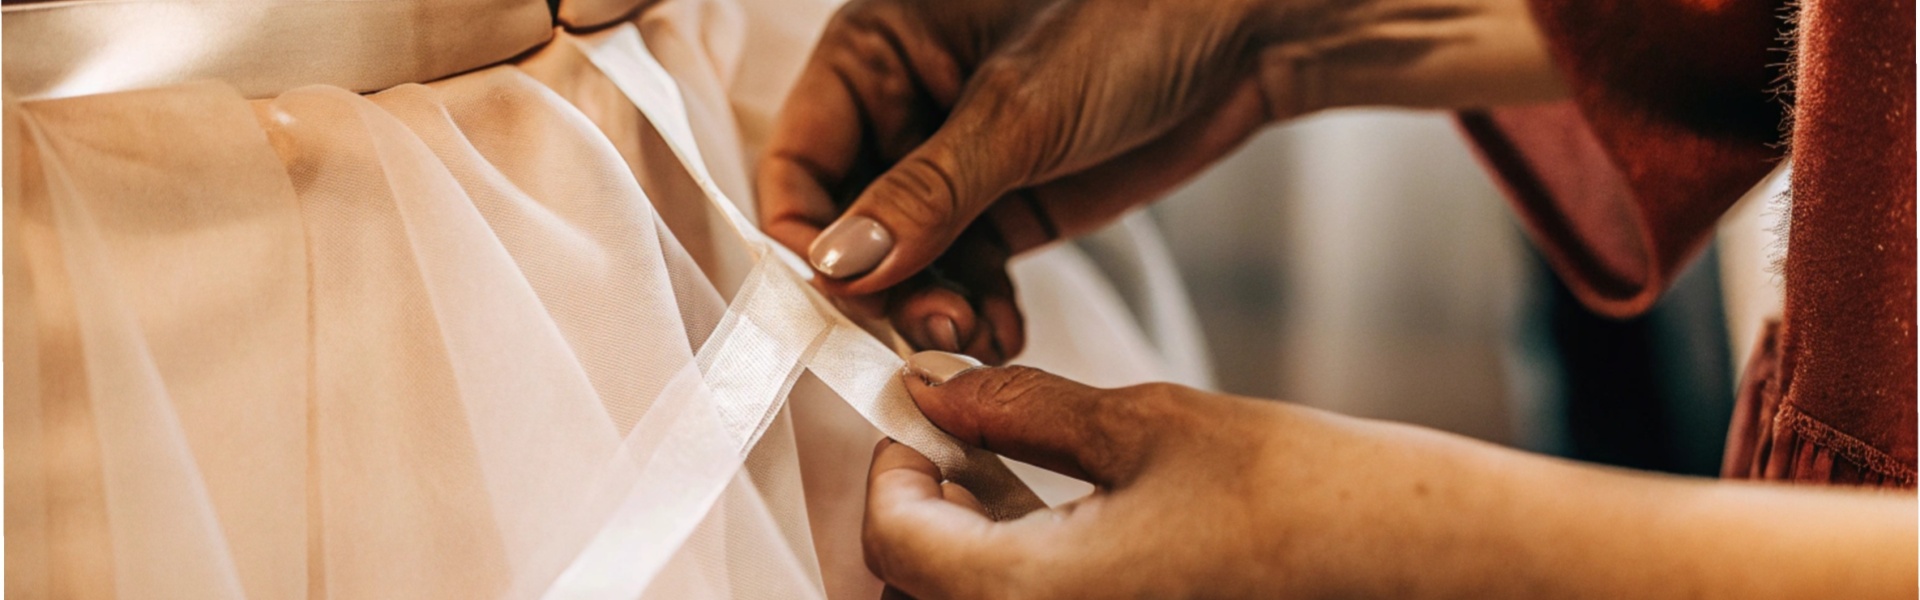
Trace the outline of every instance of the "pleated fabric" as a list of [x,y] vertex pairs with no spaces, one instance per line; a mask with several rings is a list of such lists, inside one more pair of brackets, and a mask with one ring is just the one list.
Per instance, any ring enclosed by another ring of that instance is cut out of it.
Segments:
[[[1084,493],[1085,485],[1014,464],[1032,492],[989,455],[957,446],[911,409],[895,379],[897,335],[874,339],[821,302],[780,255],[739,225],[751,206],[749,154],[805,48],[768,48],[768,39],[810,44],[779,7],[673,0],[589,34],[553,29],[545,42],[506,63],[367,93],[326,77],[269,93],[245,73],[162,83],[137,78],[93,95],[9,94],[5,120],[6,589],[9,596],[68,598],[874,597],[880,589],[861,563],[858,535],[866,461],[882,430],[936,457],[956,481],[975,481],[1012,514]],[[1206,382],[1190,314],[1178,294],[1126,299],[1078,248],[1062,245],[1015,266],[1035,345],[1022,360],[1111,386],[1153,379]],[[1130,288],[1178,289],[1148,222],[1128,225]]]

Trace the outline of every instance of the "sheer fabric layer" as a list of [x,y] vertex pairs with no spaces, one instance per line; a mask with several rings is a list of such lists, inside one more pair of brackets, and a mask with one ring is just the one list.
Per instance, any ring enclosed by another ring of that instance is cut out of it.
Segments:
[[[716,323],[725,305],[665,227],[619,155],[580,113],[517,68],[500,67],[426,86],[406,85],[365,97],[330,87],[304,88],[250,104],[224,85],[200,84],[20,106],[10,114],[21,174],[8,231],[25,261],[8,306],[33,307],[33,329],[9,338],[8,353],[42,365],[38,394],[8,400],[10,443],[36,462],[10,476],[9,506],[50,518],[16,520],[46,548],[15,547],[10,588],[27,595],[90,596],[132,591],[166,597],[469,597],[538,595],[568,565],[639,476],[679,484],[691,477],[656,459],[670,458],[702,466],[754,463],[753,476],[735,481],[721,469],[725,494],[682,551],[755,557],[752,571],[717,566],[689,585],[727,598],[748,590],[820,590],[806,521],[789,494],[769,503],[756,492],[756,478],[790,494],[799,479],[791,426],[772,422],[763,458],[731,445],[698,451],[728,437],[719,424],[698,425],[706,406],[689,335]],[[661,485],[646,500],[671,515],[673,486]],[[683,567],[661,585],[702,573]]]

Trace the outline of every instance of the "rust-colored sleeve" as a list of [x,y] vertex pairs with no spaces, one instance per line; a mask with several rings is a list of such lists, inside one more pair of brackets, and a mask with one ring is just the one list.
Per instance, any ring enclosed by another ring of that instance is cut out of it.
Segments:
[[1564,103],[1463,112],[1459,121],[1514,202],[1543,253],[1584,302],[1599,313],[1623,317],[1645,311],[1710,236],[1718,217],[1773,167],[1786,151],[1776,147],[1784,108],[1769,91],[1787,54],[1777,50],[1779,22],[1772,2],[1743,0],[1533,0],[1533,13],[1573,98]]

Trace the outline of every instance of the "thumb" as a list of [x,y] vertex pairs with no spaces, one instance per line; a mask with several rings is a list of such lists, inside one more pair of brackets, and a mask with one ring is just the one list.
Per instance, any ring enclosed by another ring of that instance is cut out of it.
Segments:
[[966,443],[1106,487],[1120,487],[1132,480],[1157,447],[1174,405],[1168,392],[1175,386],[1149,385],[1118,389],[1093,388],[1028,366],[986,367],[967,356],[937,351],[923,351],[909,358],[906,384],[918,407],[937,426]]
[[[1027,130],[1048,125],[1031,111],[1023,115],[1004,115],[1011,84],[995,84],[1008,78],[979,75],[938,130],[868,185],[834,223],[823,230],[809,248],[809,258],[816,270],[835,282],[828,288],[839,294],[870,294],[892,287],[928,266],[948,248],[960,234],[998,198],[1027,184],[1038,160],[1030,156],[1036,135],[1027,135]],[[990,72],[1012,71],[998,67]]]

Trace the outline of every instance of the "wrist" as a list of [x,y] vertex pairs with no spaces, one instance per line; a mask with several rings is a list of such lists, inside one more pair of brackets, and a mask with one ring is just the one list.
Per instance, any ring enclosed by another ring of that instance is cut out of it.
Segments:
[[1258,50],[1256,73],[1276,120],[1331,108],[1368,105],[1419,108],[1461,108],[1558,100],[1566,94],[1526,0],[1253,0],[1259,5],[1248,10]]
[[1539,465],[1530,457],[1456,435],[1407,425],[1367,421],[1367,433],[1385,454],[1397,457],[1392,464],[1379,466],[1379,494],[1365,506],[1370,514],[1355,526],[1367,532],[1357,550],[1374,560],[1346,561],[1357,568],[1340,580],[1350,587],[1335,595],[1341,597],[1499,597],[1489,593],[1502,588],[1517,541],[1523,537],[1518,530],[1530,509],[1521,506],[1526,499],[1519,489],[1538,472]]
[[1277,554],[1279,565],[1269,571],[1284,574],[1305,598],[1344,598],[1535,597],[1523,575],[1541,573],[1533,546],[1542,541],[1540,521],[1560,522],[1561,508],[1545,501],[1535,486],[1566,475],[1563,464],[1442,432],[1407,425],[1332,415],[1315,415],[1328,426],[1312,426],[1322,435],[1294,436],[1326,450],[1308,459],[1294,443],[1284,443],[1268,454],[1269,461],[1312,462],[1312,471],[1342,473],[1309,486],[1292,481],[1286,497],[1276,498],[1282,521],[1296,526]]

